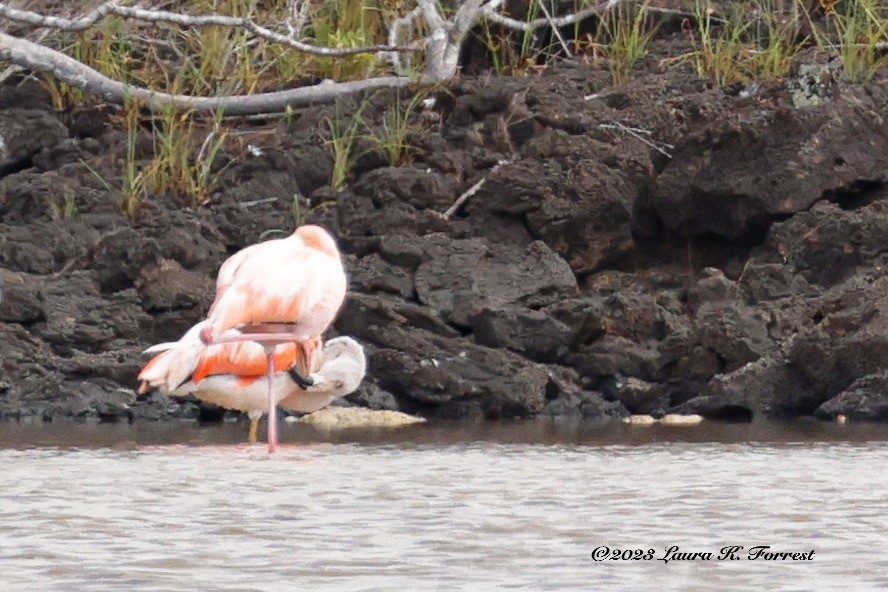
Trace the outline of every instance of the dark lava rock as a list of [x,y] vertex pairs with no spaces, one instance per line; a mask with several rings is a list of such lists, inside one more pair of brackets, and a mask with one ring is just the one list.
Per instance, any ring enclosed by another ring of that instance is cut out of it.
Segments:
[[591,421],[600,421],[609,420],[629,415],[629,411],[618,401],[606,399],[603,393],[585,388],[576,372],[568,368],[549,366],[549,381],[546,388],[546,403],[540,415],[563,419],[581,419]]
[[364,382],[359,389],[345,398],[348,403],[359,406],[377,410],[386,410],[399,411],[400,409],[396,397],[391,393],[383,389],[374,383],[369,383]]
[[135,228],[121,227],[103,236],[91,255],[94,262],[94,267],[98,273],[99,284],[104,292],[114,292],[132,287],[142,268],[149,264],[159,261],[160,253],[160,248],[156,240],[144,238]]
[[[405,393],[400,399],[407,397],[425,405],[427,414],[440,417],[456,417],[451,408],[465,409],[469,402],[486,418],[526,417],[540,412],[544,404],[547,376],[544,368],[527,362],[519,356],[504,351],[480,347],[468,341],[462,342],[444,338],[419,330],[397,329],[386,335],[376,335],[378,347],[370,360],[380,385],[392,392]],[[412,405],[401,403],[406,409]]]
[[462,326],[469,326],[471,317],[485,308],[495,309],[510,304],[522,304],[526,306],[544,306],[564,297],[574,295],[577,290],[576,279],[567,264],[543,243],[537,242],[524,249],[495,244],[489,246],[479,239],[449,240],[442,236],[418,238],[423,260],[416,271],[415,287],[420,302],[440,311],[449,322]]
[[787,418],[811,414],[820,402],[803,375],[784,361],[767,358],[762,358],[730,373],[717,375],[707,384],[700,395],[676,407],[673,412],[702,415],[711,419],[750,420],[756,417],[769,417]]
[[[599,64],[552,64],[537,76],[506,78],[469,76],[435,92],[438,107],[418,114],[408,163],[389,167],[376,148],[357,157],[343,189],[330,188],[329,118],[355,114],[359,102],[306,106],[288,123],[262,128],[259,157],[230,142],[221,155],[218,189],[201,204],[185,194],[145,195],[133,220],[122,213],[116,185],[127,137],[104,115],[94,126],[72,112],[70,137],[43,95],[0,84],[0,128],[7,150],[0,167],[0,417],[137,421],[222,416],[219,410],[150,393],[134,396],[135,378],[149,344],[176,339],[205,315],[214,293],[214,277],[223,259],[246,245],[288,233],[305,220],[331,228],[344,252],[351,290],[331,333],[350,334],[365,344],[370,364],[364,385],[344,403],[445,418],[562,417],[594,421],[634,413],[692,412],[723,419],[811,416],[887,420],[881,395],[888,366],[888,170],[885,84],[835,85],[826,102],[793,110],[791,95],[780,82],[767,83],[754,99],[737,96],[679,68],[652,68],[615,90],[609,72]],[[395,93],[374,94],[361,116],[375,130]],[[484,179],[451,217],[443,215],[457,198]],[[150,142],[139,142],[141,158],[150,154]]]
[[822,419],[834,419],[839,415],[844,415],[848,418],[855,421],[888,421],[888,371],[883,373],[866,376],[855,381],[846,389],[817,408],[815,415]]
[[43,311],[39,296],[41,282],[39,276],[9,271],[0,268],[0,322],[30,323],[42,319]]
[[2,149],[0,149],[0,171],[7,171],[24,168],[30,166],[29,160],[42,149],[55,146],[68,136],[68,130],[53,114],[42,110],[19,109],[18,108],[0,110],[0,140],[2,140]]
[[534,361],[543,362],[554,362],[564,357],[568,352],[571,341],[571,329],[545,312],[526,308],[509,306],[495,309],[485,308],[470,319],[474,339],[480,344],[489,347],[506,348],[519,353]]
[[710,125],[684,139],[676,148],[668,165],[658,177],[647,199],[666,228],[686,236],[711,233],[733,239],[754,239],[762,235],[773,218],[803,212],[825,195],[849,190],[861,182],[884,183],[888,180],[885,157],[873,158],[872,147],[888,145],[888,127],[874,123],[873,99],[855,96],[825,104],[817,109],[784,109],[762,115],[740,114],[712,119]]
[[143,309],[149,312],[167,311],[185,308],[190,308],[200,305],[208,308],[216,286],[206,274],[184,269],[175,261],[163,259],[157,264],[144,267],[135,283]]
[[610,147],[582,137],[571,136],[563,132],[551,132],[531,141],[523,150],[528,155],[518,163],[506,165],[491,175],[484,186],[469,206],[469,212],[481,209],[524,218],[532,235],[541,240],[566,259],[575,273],[588,273],[607,265],[621,262],[636,249],[630,230],[632,203],[639,191],[637,176],[626,172]]

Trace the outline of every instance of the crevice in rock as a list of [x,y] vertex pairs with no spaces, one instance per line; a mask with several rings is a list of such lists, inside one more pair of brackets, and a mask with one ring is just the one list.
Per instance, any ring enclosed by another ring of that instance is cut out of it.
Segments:
[[888,197],[888,184],[882,182],[870,180],[858,180],[848,186],[824,193],[823,198],[837,205],[844,210],[851,211],[865,207],[880,199]]
[[23,171],[33,167],[34,166],[33,159],[37,152],[37,150],[15,161],[5,163],[4,165],[0,166],[0,179]]
[[725,406],[715,409],[705,414],[707,419],[735,423],[751,423],[753,419],[754,415],[753,411],[747,407],[738,405],[725,405]]
[[[434,414],[435,410],[439,409],[439,405],[424,403],[408,396],[400,395],[394,395],[399,411],[410,414],[424,417],[428,417]],[[398,385],[389,384],[387,388],[384,384],[380,383],[379,387],[390,392],[397,393],[401,390]]]

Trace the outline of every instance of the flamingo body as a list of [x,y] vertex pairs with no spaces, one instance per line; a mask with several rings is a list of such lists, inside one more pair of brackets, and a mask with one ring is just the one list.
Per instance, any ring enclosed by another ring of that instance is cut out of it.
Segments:
[[[174,378],[183,378],[198,384],[209,376],[221,375],[238,376],[238,380],[260,380],[252,365],[253,354],[260,347],[265,355],[265,383],[267,394],[264,410],[268,413],[268,447],[270,454],[277,449],[277,391],[275,387],[275,374],[288,366],[290,375],[303,386],[311,386],[314,381],[306,378],[295,368],[295,362],[301,352],[305,368],[309,368],[321,335],[333,321],[344,300],[347,283],[340,253],[332,236],[317,225],[299,226],[288,238],[268,241],[242,249],[223,263],[217,277],[216,296],[205,323],[196,333],[201,343],[209,347],[202,354],[191,341],[184,351],[186,360],[178,365],[170,363],[170,368],[193,368],[192,375],[176,373]],[[262,409],[250,410],[252,440]],[[176,383],[168,372],[166,386],[172,393],[184,383]],[[215,346],[238,343],[238,348],[211,349]],[[290,357],[290,347],[295,348],[295,357]],[[250,375],[242,374],[249,363]],[[155,363],[162,368],[162,360]]]
[[[203,401],[256,416],[269,411],[268,380],[265,371],[265,350],[261,345],[251,342],[237,342],[206,346],[199,340],[198,333],[206,325],[204,321],[195,326],[178,342],[163,344],[149,348],[150,352],[165,349],[147,363],[139,375],[143,391],[152,386],[160,388],[165,394],[178,397],[191,394]],[[311,360],[294,344],[278,345],[274,352],[275,371],[271,383],[272,401],[293,411],[309,413],[329,405],[334,399],[347,395],[357,389],[366,372],[366,359],[361,345],[350,337],[338,337],[328,341],[320,349],[313,343]],[[303,390],[287,371],[297,365],[309,371],[317,384]]]
[[200,336],[207,344],[217,341],[221,333],[229,329],[256,326],[260,333],[287,332],[297,343],[322,334],[333,321],[345,297],[347,282],[339,251],[332,237],[318,226],[300,226],[289,238],[268,241],[245,248],[226,260],[218,273],[216,298],[209,312],[206,326]]

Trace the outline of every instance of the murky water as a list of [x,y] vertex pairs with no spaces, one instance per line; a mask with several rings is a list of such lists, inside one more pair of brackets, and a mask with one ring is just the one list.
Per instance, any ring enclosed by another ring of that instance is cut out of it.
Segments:
[[[881,426],[766,425],[683,428],[613,426],[556,428],[549,424],[503,424],[471,427],[422,426],[395,434],[367,433],[325,438],[290,425],[283,430],[284,448],[271,458],[261,448],[237,445],[245,426],[200,429],[190,426],[22,426],[0,425],[0,577],[0,590],[165,590],[567,590],[864,590],[888,588],[888,470],[888,428]],[[770,551],[814,553],[812,560],[748,560],[748,550],[756,545],[771,545]],[[593,561],[592,552],[602,546],[621,550],[653,550],[653,559]],[[659,561],[673,545],[681,552],[711,552],[712,559]],[[737,560],[717,560],[721,548],[741,545]]]

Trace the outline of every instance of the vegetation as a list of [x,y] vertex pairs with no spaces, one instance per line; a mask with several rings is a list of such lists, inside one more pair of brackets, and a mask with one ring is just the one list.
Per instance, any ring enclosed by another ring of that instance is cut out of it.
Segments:
[[627,4],[621,3],[607,12],[600,21],[599,38],[604,40],[605,54],[608,58],[614,84],[621,84],[629,79],[637,62],[648,54],[648,48],[656,32],[657,27],[648,25],[646,9],[647,3],[640,5],[631,3]]
[[[242,28],[217,26],[194,28],[109,17],[79,33],[57,33],[50,43],[110,78],[165,92],[199,96],[251,94],[301,85],[310,80],[354,80],[391,73],[391,66],[372,52],[337,58],[310,54],[254,36]],[[850,82],[865,82],[888,64],[888,10],[877,0],[820,0],[825,16],[816,20],[799,0],[753,0],[748,3],[720,3],[731,8],[727,14],[719,14],[710,0],[697,0],[692,15],[686,15],[684,32],[690,51],[662,61],[669,66],[689,67],[721,86],[786,76],[802,48],[812,44],[839,57]],[[147,195],[169,193],[185,196],[194,205],[207,203],[219,179],[221,155],[230,133],[219,112],[210,118],[167,109],[148,117],[133,102],[122,109],[121,121],[127,136],[118,185],[122,210],[135,217]],[[529,26],[549,17],[555,6],[532,0],[523,14],[513,16],[526,26],[524,31],[485,19],[473,31],[484,49],[490,68],[497,74],[531,74],[570,52],[607,65],[615,85],[626,83],[654,45],[658,19],[646,3],[627,1],[615,5],[589,24],[558,28],[567,40],[547,29]],[[321,46],[345,48],[387,43],[389,23],[408,14],[415,4],[401,0],[317,0],[304,5],[304,14],[288,13],[293,4],[272,0],[187,0],[176,7],[177,12],[248,17],[259,23],[287,23],[292,36]],[[362,108],[349,120],[337,114],[327,121],[333,168],[330,185],[338,190],[346,184],[360,142],[374,145],[393,167],[407,163],[416,151],[410,140],[418,130],[416,113],[422,94],[406,99],[396,92],[394,105],[372,120],[363,121]],[[42,79],[57,110],[65,111],[91,100],[82,91],[46,75]],[[77,205],[71,200],[59,204],[59,216],[75,215]],[[303,217],[303,205],[294,197],[294,216]],[[576,11],[593,6],[592,0],[577,0]],[[427,26],[421,19],[408,25],[416,32]]]
[[[520,32],[514,32],[492,25],[487,21],[482,21],[478,36],[487,51],[493,71],[499,75],[520,75],[525,73],[540,62],[546,63],[556,57],[556,51],[551,48],[544,48],[538,47],[538,34],[532,30]],[[539,2],[530,2],[523,20],[527,23],[539,18],[541,10]]]
[[879,69],[888,67],[888,51],[881,49],[879,45],[888,43],[888,8],[879,5],[878,0],[842,0],[829,5],[826,31],[822,32],[815,28],[817,41],[820,46],[837,53],[841,60],[846,74],[852,82],[864,82],[870,80]]
[[366,104],[365,102],[361,107],[352,117],[350,121],[340,114],[340,109],[337,103],[336,114],[332,119],[326,119],[330,135],[328,142],[333,159],[333,167],[330,185],[334,189],[342,189],[346,184],[349,173],[357,156],[354,150],[355,143],[358,138],[362,123],[361,112]]
[[710,78],[719,85],[727,85],[783,76],[789,72],[794,58],[807,40],[799,38],[799,21],[797,12],[788,19],[768,0],[748,6],[734,5],[730,14],[716,22],[713,9],[708,0],[697,0],[694,13],[695,29],[687,29],[693,49],[689,54],[677,57],[674,61],[692,61],[698,74]]
[[209,121],[201,121],[189,114],[181,114],[169,109],[150,121],[152,146],[151,157],[145,161],[139,161],[137,147],[141,133],[141,116],[138,104],[130,103],[124,111],[123,122],[127,133],[126,150],[120,184],[121,208],[128,216],[135,217],[144,198],[150,194],[172,193],[187,196],[194,205],[206,204],[216,184],[221,168],[217,168],[217,158],[229,133],[222,127],[222,117],[218,114]]
[[411,135],[419,131],[419,126],[414,121],[414,116],[419,105],[426,96],[422,93],[417,93],[404,105],[400,94],[396,94],[394,104],[382,114],[381,121],[377,126],[367,126],[368,138],[375,146],[383,152],[391,166],[399,166],[408,161],[415,148],[411,143]]

